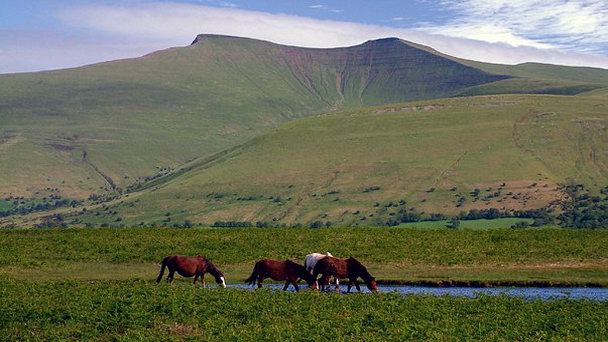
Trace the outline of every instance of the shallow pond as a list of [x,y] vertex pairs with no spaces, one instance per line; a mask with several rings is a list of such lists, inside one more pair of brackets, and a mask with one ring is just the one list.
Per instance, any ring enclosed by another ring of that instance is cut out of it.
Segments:
[[[439,296],[448,295],[453,296],[474,297],[480,294],[491,295],[505,295],[525,298],[526,299],[544,299],[544,300],[565,298],[576,299],[587,299],[597,301],[608,301],[608,288],[583,288],[579,287],[571,288],[563,288],[553,287],[549,288],[533,287],[500,287],[486,288],[464,287],[435,287],[413,286],[385,285],[379,285],[379,292],[396,292],[405,295],[415,294],[422,295],[434,295]],[[283,285],[271,283],[266,283],[263,287],[275,289],[282,289]],[[229,287],[248,289],[254,289],[254,287],[238,284],[230,284]],[[342,286],[340,291],[345,292],[347,287]],[[363,285],[362,292],[369,292]],[[301,289],[306,289],[308,286],[300,286]],[[289,291],[293,291],[293,287],[289,286]]]

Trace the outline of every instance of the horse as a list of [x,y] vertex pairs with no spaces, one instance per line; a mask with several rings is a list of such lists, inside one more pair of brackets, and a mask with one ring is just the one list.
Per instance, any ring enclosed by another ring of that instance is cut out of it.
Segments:
[[171,256],[167,256],[162,260],[160,272],[157,278],[157,284],[161,281],[166,267],[169,269],[169,273],[167,277],[167,282],[172,283],[175,271],[183,277],[190,277],[194,276],[193,284],[195,284],[200,276],[203,287],[206,287],[204,276],[206,273],[210,273],[214,277],[217,284],[224,288],[226,287],[224,274],[209,260],[201,256],[186,256],[175,255]]
[[306,281],[309,287],[316,289],[317,285],[315,280],[305,267],[290,260],[281,261],[277,260],[264,259],[257,261],[251,274],[245,281],[248,285],[254,285],[257,280],[258,288],[262,287],[263,279],[270,278],[276,281],[286,281],[283,290],[286,291],[291,283],[294,287],[296,291],[299,291],[298,281],[302,279]]
[[304,263],[306,270],[312,274],[315,264],[321,259],[326,257],[327,256],[333,257],[332,253],[327,252],[326,254],[318,253],[312,253],[305,256],[305,261]]
[[[304,264],[307,271],[312,274],[313,272],[314,267],[319,260],[324,258],[328,256],[333,258],[333,255],[329,252],[325,253],[327,254],[317,253],[312,253],[305,256],[305,260]],[[335,277],[335,282],[336,286],[339,286],[339,279]],[[327,284],[321,284],[324,286]]]
[[[313,272],[313,278],[316,279],[320,273],[322,275],[320,283],[324,285],[327,284],[330,276],[341,279],[348,278],[349,280],[347,292],[348,294],[354,284],[358,291],[361,291],[359,284],[357,280],[360,276],[366,284],[368,289],[373,292],[377,292],[378,290],[376,280],[358,260],[352,257],[345,259],[341,259],[333,257],[326,257],[319,260],[315,266]],[[336,291],[339,291],[339,286],[336,284]]]

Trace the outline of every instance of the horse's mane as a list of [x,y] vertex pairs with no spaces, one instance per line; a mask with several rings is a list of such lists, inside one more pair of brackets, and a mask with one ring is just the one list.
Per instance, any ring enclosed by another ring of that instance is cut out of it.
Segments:
[[305,267],[291,260],[287,259],[286,261],[285,259],[285,262],[299,269],[300,271],[300,269],[305,270]]
[[295,267],[301,277],[306,280],[308,279],[312,279],[312,275],[306,270],[305,266],[301,265],[300,264],[288,259],[284,261],[287,263],[287,264],[292,266]]
[[360,262],[355,258],[351,256],[347,260],[347,262],[349,262],[354,265],[358,267],[361,272],[361,276],[364,280],[375,279],[368,271],[366,267]]
[[209,259],[205,258],[203,258],[204,260],[207,264],[207,268],[208,272],[215,276],[221,276],[222,274],[222,273]]

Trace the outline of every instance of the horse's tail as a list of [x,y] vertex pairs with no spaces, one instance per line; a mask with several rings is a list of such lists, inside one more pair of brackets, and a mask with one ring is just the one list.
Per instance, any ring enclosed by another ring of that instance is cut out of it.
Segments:
[[167,263],[169,259],[169,257],[166,257],[162,260],[161,265],[160,272],[157,278],[157,283],[161,283],[160,282],[162,279],[166,266]]
[[246,279],[245,282],[246,283],[249,285],[254,285],[257,279],[258,275],[257,269],[256,271],[258,265],[256,264],[249,278]]

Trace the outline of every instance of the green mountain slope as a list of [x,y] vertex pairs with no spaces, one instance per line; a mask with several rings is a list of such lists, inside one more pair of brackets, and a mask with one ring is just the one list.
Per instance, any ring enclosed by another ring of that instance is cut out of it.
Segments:
[[526,63],[515,65],[504,65],[475,62],[468,62],[466,64],[494,74],[510,75],[515,77],[572,82],[599,84],[608,85],[608,70],[604,69],[587,67],[575,67],[535,63]]
[[409,46],[396,39],[372,41],[356,47],[336,49],[306,49],[241,38],[201,35],[191,46],[160,51],[144,57],[58,71],[0,76],[0,83],[0,191],[0,195],[29,196],[57,191],[68,197],[85,197],[94,192],[111,192],[147,178],[153,177],[195,158],[212,154],[243,142],[287,120],[341,108],[456,95],[463,88],[505,78],[478,70]]
[[[194,160],[213,158],[216,153],[235,147],[290,120],[328,112],[404,101],[479,94],[525,93],[575,94],[599,88],[595,83],[603,80],[600,72],[580,72],[566,67],[534,67],[544,72],[521,74],[440,54],[429,48],[392,38],[370,41],[358,46],[332,49],[313,49],[284,46],[258,40],[200,34],[191,46],[160,51],[143,57],[58,71],[0,76],[0,196],[43,197],[51,194],[74,198],[85,198],[92,194],[118,194],[128,187],[154,179]],[[539,81],[532,78],[537,76],[552,79]]]
[[[339,224],[361,224],[381,218],[386,219],[387,203],[403,203],[422,211],[450,214],[477,208],[522,209],[544,207],[562,196],[556,184],[573,181],[590,186],[608,184],[608,102],[603,98],[562,96],[506,95],[436,100],[362,109],[307,118],[282,125],[279,129],[215,160],[195,166],[177,177],[167,179],[140,193],[135,193],[124,203],[110,207],[111,219],[118,217],[125,223],[197,222],[212,223],[218,220],[298,222],[329,221]],[[98,214],[93,211],[81,218],[85,221],[108,222],[107,209]]]
[[579,94],[581,96],[592,96],[599,97],[608,98],[608,88],[601,88],[592,91]]

